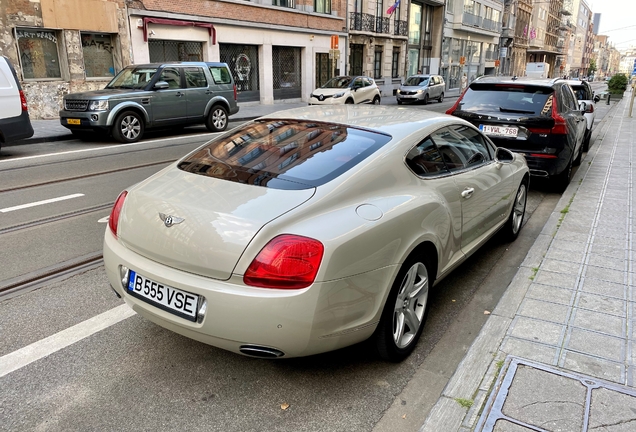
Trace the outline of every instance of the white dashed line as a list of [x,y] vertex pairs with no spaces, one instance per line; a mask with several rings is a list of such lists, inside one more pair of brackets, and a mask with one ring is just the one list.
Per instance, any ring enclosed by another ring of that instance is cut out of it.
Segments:
[[56,202],[71,199],[81,197],[85,194],[77,193],[79,194],[74,194],[60,197],[56,198],[49,199],[36,202],[0,209],[0,212],[5,213],[9,212],[28,208],[37,206]]

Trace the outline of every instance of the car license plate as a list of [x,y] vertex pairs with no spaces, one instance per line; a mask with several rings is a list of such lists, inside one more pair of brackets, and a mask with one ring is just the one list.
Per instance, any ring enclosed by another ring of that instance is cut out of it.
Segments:
[[145,277],[131,270],[127,289],[130,294],[155,306],[161,309],[191,321],[196,321],[196,318],[199,296],[165,285],[159,283]]
[[518,133],[518,128],[516,127],[494,126],[490,125],[480,125],[479,128],[481,131],[487,135],[496,136],[517,137]]
[[67,119],[67,124],[78,125],[82,124],[81,123],[81,120],[79,119]]

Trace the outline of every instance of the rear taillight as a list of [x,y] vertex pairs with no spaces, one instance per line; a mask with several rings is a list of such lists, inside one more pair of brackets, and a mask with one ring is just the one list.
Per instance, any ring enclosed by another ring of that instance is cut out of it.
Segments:
[[19,92],[21,103],[21,105],[22,111],[28,111],[27,99],[22,89]]
[[320,241],[306,237],[286,234],[275,237],[263,248],[252,262],[245,273],[243,280],[246,285],[265,288],[286,289],[299,289],[309,287],[314,281],[324,253],[324,246]]
[[554,121],[554,125],[550,131],[551,134],[567,135],[568,131],[567,130],[567,124],[565,120],[557,111],[558,102],[556,94],[553,94],[552,115]]
[[587,107],[586,113],[593,113],[594,111],[594,105],[592,104],[588,104]]
[[109,226],[111,231],[116,238],[117,236],[117,232],[119,219],[120,215],[125,199],[127,195],[127,191],[122,191],[118,197],[112,209],[109,219]]
[[237,87],[234,83],[233,88],[234,96],[234,100],[237,101]]

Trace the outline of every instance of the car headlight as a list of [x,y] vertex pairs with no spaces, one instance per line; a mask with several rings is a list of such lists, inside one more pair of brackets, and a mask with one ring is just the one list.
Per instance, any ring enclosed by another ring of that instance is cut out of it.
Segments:
[[106,100],[96,100],[94,101],[90,101],[88,108],[88,110],[93,111],[101,111],[108,110],[109,106],[108,105],[108,101]]
[[397,93],[401,93],[401,90],[399,89],[397,89]]
[[417,92],[415,93],[419,94],[423,93],[423,90],[417,90]]
[[345,92],[340,92],[333,95],[334,98],[339,98],[344,96],[345,94]]

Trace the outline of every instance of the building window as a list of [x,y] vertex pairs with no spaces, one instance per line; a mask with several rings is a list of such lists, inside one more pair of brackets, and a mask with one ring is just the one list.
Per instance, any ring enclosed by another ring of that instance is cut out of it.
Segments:
[[384,49],[380,46],[381,47],[376,47],[374,54],[374,79],[378,79],[382,77],[381,70],[382,72],[382,49]]
[[314,5],[314,11],[318,13],[323,13],[330,14],[331,12],[331,0],[315,0]]
[[81,37],[84,62],[85,74],[87,78],[100,77],[111,77],[115,75],[114,60],[113,52],[114,48],[111,35],[107,34],[98,34],[82,33]]
[[16,28],[16,37],[18,41],[19,55],[24,79],[57,79],[61,78],[61,73],[59,61],[58,42],[57,32],[48,30],[22,29]]
[[423,7],[419,4],[415,3],[411,3],[411,13],[409,19],[409,36],[408,43],[412,45],[418,45],[420,42],[421,33],[422,11]]
[[302,72],[301,68],[302,62],[302,48],[294,47],[272,46],[272,51],[273,83],[274,99],[282,99],[297,98],[301,97],[302,77]]
[[396,47],[393,48],[392,59],[392,78],[397,78],[399,75],[399,65],[400,49]]
[[473,0],[464,0],[464,12],[467,13],[471,14],[476,15],[475,10],[475,1]]
[[151,40],[148,42],[150,62],[193,61],[202,61],[203,46],[201,42],[162,40]]
[[295,8],[295,0],[272,0],[272,5],[277,6],[292,8]]

